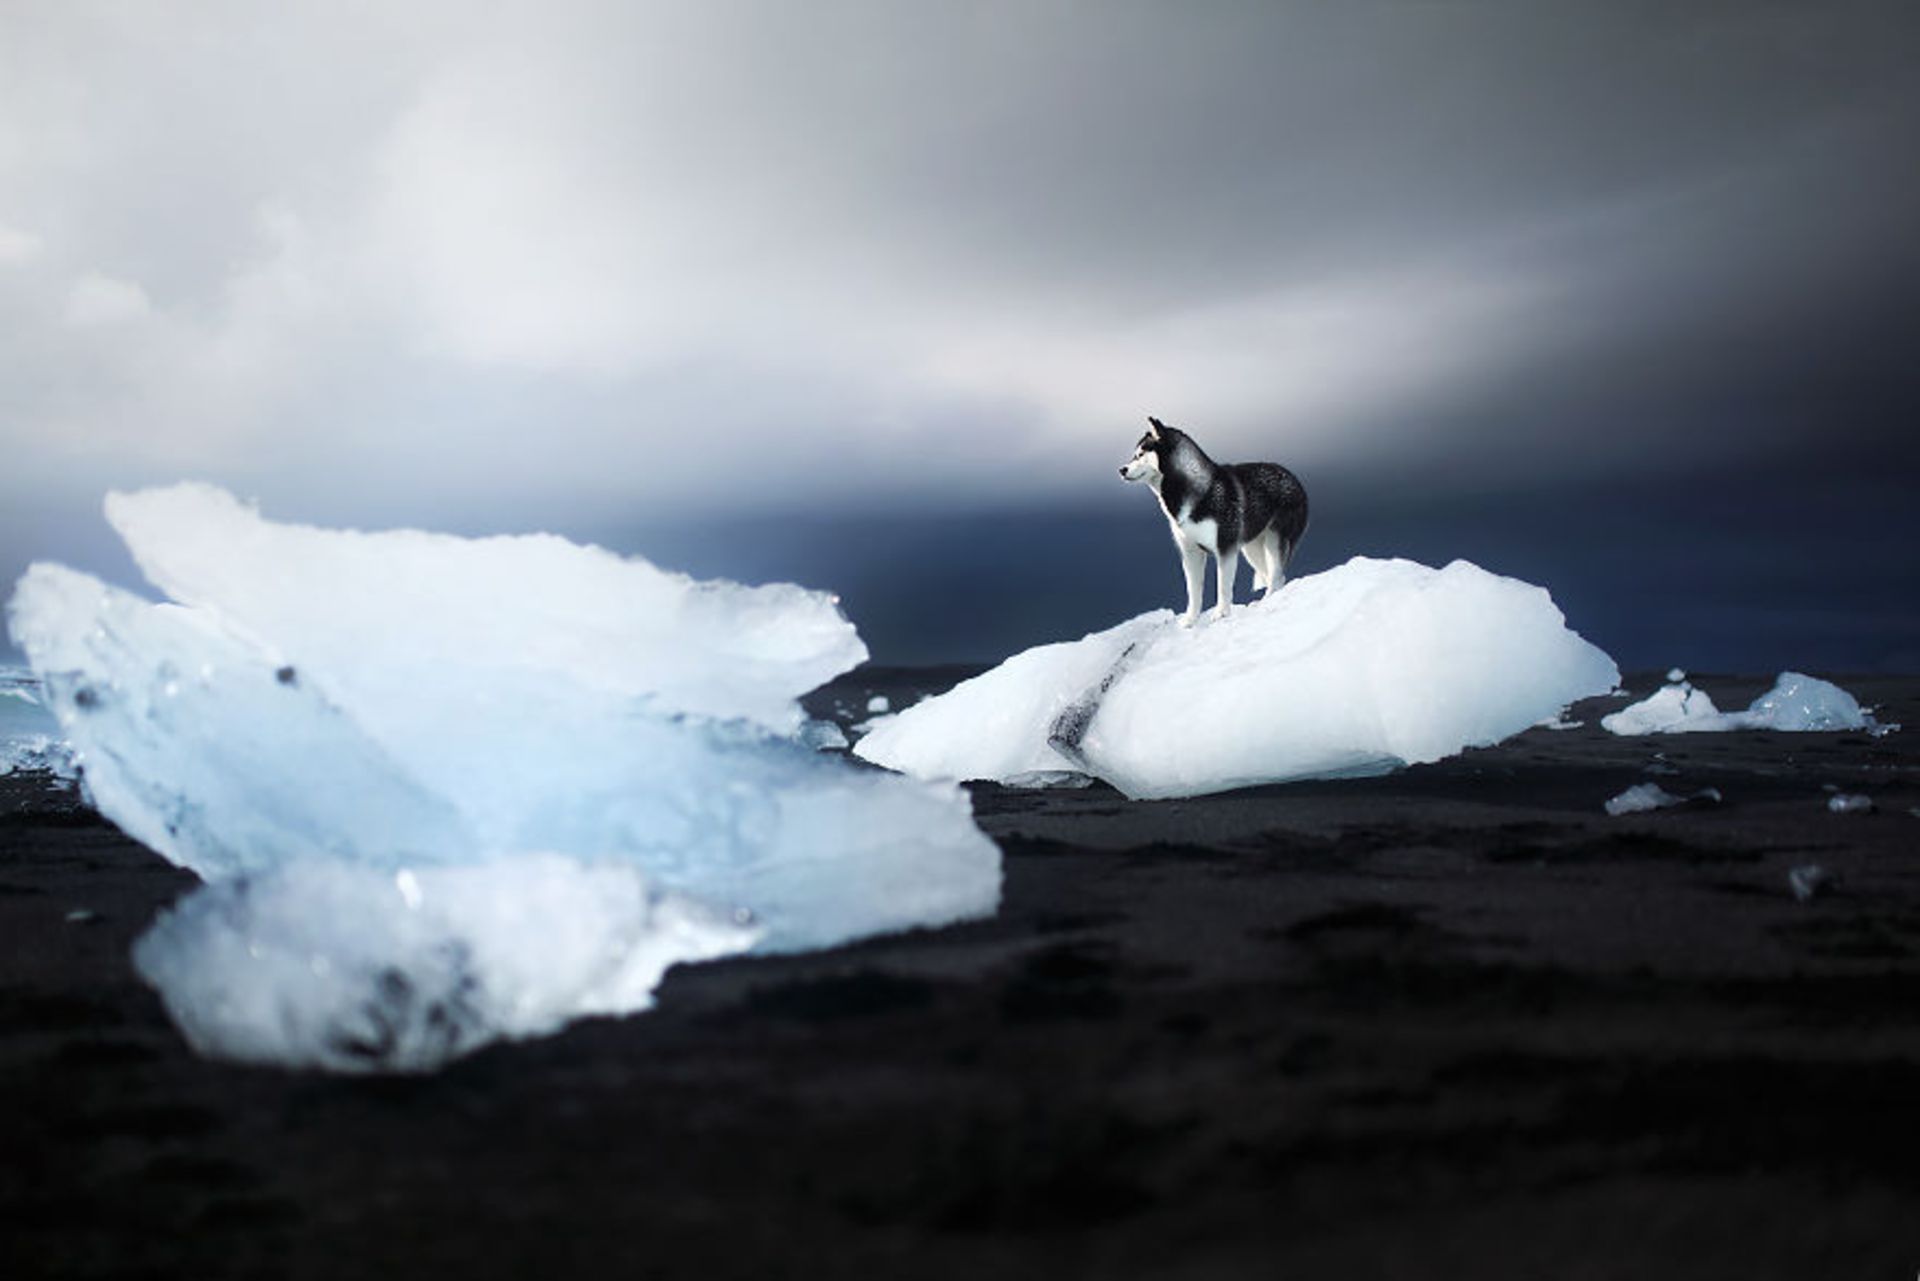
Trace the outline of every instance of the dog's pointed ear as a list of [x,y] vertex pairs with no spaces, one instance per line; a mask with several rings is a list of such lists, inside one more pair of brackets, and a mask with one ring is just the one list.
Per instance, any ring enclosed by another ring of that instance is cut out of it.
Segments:
[[1155,417],[1149,415],[1147,420],[1149,424],[1149,434],[1158,440],[1164,425]]

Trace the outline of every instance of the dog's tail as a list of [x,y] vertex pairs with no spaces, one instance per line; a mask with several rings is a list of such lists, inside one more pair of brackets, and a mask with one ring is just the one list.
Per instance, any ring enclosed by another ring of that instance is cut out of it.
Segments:
[[1310,515],[1305,489],[1288,473],[1289,484],[1286,488],[1286,498],[1271,527],[1278,547],[1279,570],[1283,576],[1287,573],[1310,522]]

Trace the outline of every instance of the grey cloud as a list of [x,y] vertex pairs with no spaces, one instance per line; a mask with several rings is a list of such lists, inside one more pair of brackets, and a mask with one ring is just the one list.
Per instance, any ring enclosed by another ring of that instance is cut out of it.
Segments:
[[[1319,469],[1428,469],[1498,455],[1505,478],[1798,441],[1885,443],[1912,387],[1882,353],[1902,347],[1896,297],[1920,279],[1910,244],[1920,196],[1907,155],[1919,116],[1915,21],[1899,5],[1101,4],[716,4],[702,5],[196,6],[189,15],[117,6],[12,8],[0,24],[0,224],[39,250],[0,254],[0,402],[14,485],[54,483],[79,496],[145,474],[206,473],[318,517],[421,511],[453,523],[574,510],[865,501],[960,504],[1098,484],[1140,411],[1195,423],[1229,456],[1277,451]],[[88,279],[96,326],[66,324]]]

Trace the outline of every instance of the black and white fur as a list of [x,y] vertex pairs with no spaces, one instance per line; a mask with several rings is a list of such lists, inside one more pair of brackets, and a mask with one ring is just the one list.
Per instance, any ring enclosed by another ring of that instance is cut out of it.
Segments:
[[1243,552],[1253,568],[1257,587],[1266,595],[1278,589],[1308,523],[1308,497],[1296,476],[1286,468],[1272,463],[1215,464],[1189,436],[1149,416],[1149,429],[1120,473],[1127,481],[1145,481],[1155,492],[1166,515],[1183,564],[1188,598],[1182,625],[1195,623],[1203,605],[1205,557],[1214,555],[1217,567],[1216,617],[1225,618],[1230,613],[1239,558]]

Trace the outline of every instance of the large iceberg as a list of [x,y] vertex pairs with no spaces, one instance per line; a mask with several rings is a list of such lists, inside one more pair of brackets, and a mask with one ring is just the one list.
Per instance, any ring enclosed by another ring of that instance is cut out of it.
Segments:
[[93,802],[129,834],[210,882],[141,941],[136,960],[198,1046],[226,1056],[349,1067],[425,1067],[492,1037],[540,1032],[578,1015],[642,1008],[667,965],[745,949],[791,950],[990,913],[998,903],[1000,861],[959,790],[858,770],[808,747],[797,696],[864,659],[865,649],[831,597],[793,587],[701,582],[548,535],[470,539],[412,531],[362,533],[273,524],[219,489],[189,485],[109,497],[107,511],[144,573],[172,599],[157,604],[61,566],[33,565],[15,590],[9,621],[83,767]]
[[1182,629],[1167,610],[1146,614],[1080,640],[1031,649],[933,699],[876,723],[854,752],[869,761],[921,778],[1012,781],[1075,771],[1099,777],[1134,798],[1185,797],[1267,782],[1376,773],[1493,743],[1557,715],[1569,702],[1612,690],[1620,676],[1608,655],[1569,630],[1546,590],[1458,561],[1438,570],[1409,561],[1357,558],[1332,570],[1292,581],[1277,593],[1218,621]]
[[1721,712],[1706,691],[1693,686],[1677,668],[1669,674],[1669,683],[1640,701],[1603,718],[1602,727],[1615,734],[1627,736],[1661,733],[1719,732],[1738,730],[1769,730],[1791,732],[1864,730],[1877,736],[1898,730],[1900,725],[1879,722],[1847,691],[1828,681],[1791,671],[1780,673],[1774,686],[1741,712]]

